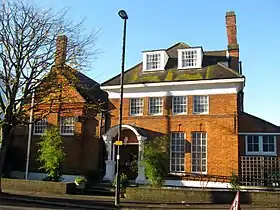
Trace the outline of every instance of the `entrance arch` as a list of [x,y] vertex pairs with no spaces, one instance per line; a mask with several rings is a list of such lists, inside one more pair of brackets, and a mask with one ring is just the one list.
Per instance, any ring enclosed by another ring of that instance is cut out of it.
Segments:
[[[106,150],[108,155],[106,162],[105,160],[106,166],[106,173],[104,177],[104,181],[105,180],[113,181],[115,176],[115,167],[116,163],[115,158],[115,154],[113,142],[115,137],[118,135],[118,131],[119,125],[116,125],[112,127],[103,135],[102,136],[106,146]],[[144,172],[144,168],[140,162],[141,162],[143,158],[144,142],[147,138],[145,137],[139,129],[131,125],[125,124],[122,125],[122,130],[131,130],[135,135],[137,140],[138,150],[138,172],[137,177],[135,181],[137,183],[143,184],[146,180]]]

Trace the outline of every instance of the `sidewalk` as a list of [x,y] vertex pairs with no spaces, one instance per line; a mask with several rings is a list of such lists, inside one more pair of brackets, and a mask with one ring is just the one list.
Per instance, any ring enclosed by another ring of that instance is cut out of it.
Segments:
[[[54,207],[58,207],[78,209],[105,209],[109,210],[114,209],[130,210],[151,209],[155,210],[158,209],[196,209],[209,209],[207,210],[216,209],[229,209],[231,204],[188,204],[184,203],[172,204],[152,203],[140,201],[129,201],[125,199],[121,199],[120,206],[119,208],[114,206],[114,197],[102,196],[76,195],[58,195],[42,193],[36,193],[21,191],[9,190],[5,190],[0,197],[0,199],[7,199],[13,201],[50,205]],[[241,209],[263,209],[261,210],[270,209],[279,209],[279,207],[253,206],[254,205],[241,205]]]

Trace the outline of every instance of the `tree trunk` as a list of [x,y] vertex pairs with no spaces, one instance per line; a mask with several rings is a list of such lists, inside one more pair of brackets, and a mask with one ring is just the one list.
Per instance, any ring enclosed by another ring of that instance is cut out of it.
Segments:
[[0,156],[0,188],[0,193],[2,193],[2,188],[1,181],[3,170],[3,168],[7,152],[10,142],[12,131],[12,126],[8,124],[4,124],[2,127],[2,142]]

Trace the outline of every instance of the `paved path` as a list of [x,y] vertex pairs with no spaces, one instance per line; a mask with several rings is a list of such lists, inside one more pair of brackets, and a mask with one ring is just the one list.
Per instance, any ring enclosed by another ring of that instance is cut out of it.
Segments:
[[[113,197],[78,195],[58,195],[50,194],[19,191],[4,191],[7,193],[0,196],[0,209],[9,210],[16,209],[20,210],[27,209],[32,210],[45,209],[83,209],[110,210],[117,209],[114,205],[114,199]],[[180,203],[176,204],[162,204],[158,203],[156,204],[145,202],[140,202],[128,201],[124,199],[121,199],[121,204],[119,209],[126,210],[133,210],[150,209],[154,210],[159,209],[171,209],[175,210],[190,209],[198,209],[205,210],[203,209],[214,210],[220,210],[224,209],[229,210],[230,206],[229,204],[184,204]],[[254,206],[250,205],[241,205],[242,210],[246,209],[263,210],[272,210],[280,209],[280,207]]]

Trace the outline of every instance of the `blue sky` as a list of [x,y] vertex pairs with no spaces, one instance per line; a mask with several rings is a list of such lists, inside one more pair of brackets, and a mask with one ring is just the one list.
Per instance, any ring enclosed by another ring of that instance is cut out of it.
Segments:
[[151,49],[166,48],[180,41],[192,46],[203,46],[203,50],[213,50],[226,49],[227,43],[225,20],[225,12],[234,10],[237,16],[238,41],[240,46],[240,56],[243,63],[243,73],[246,77],[245,98],[245,111],[258,116],[275,124],[280,125],[280,79],[279,55],[280,39],[280,0],[274,0],[260,1],[246,0],[225,1],[219,0],[214,1],[204,0],[193,1],[187,0],[118,0],[44,0],[33,0],[39,5],[53,8],[57,10],[67,7],[69,11],[69,20],[79,21],[82,17],[86,17],[85,27],[89,30],[93,29],[101,31],[96,44],[103,51],[94,63],[91,71],[86,73],[98,82],[102,82],[119,73],[121,62],[122,29],[123,23],[116,13],[121,9],[125,9],[129,16],[127,28],[126,69],[141,61],[141,51]]

